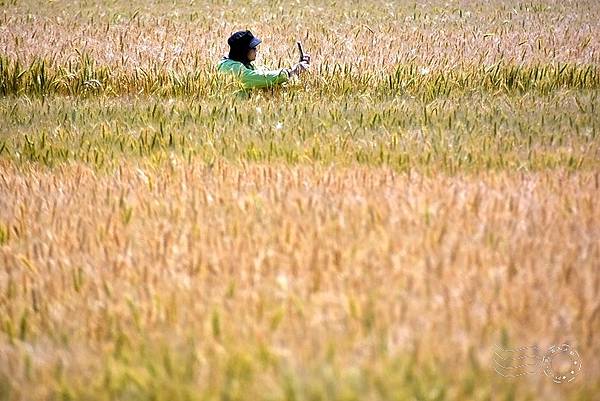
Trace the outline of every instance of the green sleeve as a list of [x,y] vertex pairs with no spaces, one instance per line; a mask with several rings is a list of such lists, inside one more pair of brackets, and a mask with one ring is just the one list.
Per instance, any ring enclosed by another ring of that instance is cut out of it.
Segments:
[[267,88],[288,81],[289,77],[287,72],[283,69],[275,70],[253,70],[240,65],[237,72],[245,89],[260,88]]

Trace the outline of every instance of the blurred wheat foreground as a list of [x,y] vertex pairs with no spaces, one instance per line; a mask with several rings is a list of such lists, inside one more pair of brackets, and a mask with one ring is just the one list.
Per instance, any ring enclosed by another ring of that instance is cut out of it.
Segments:
[[[291,5],[280,2],[94,2],[44,2],[0,0],[0,400],[595,400],[600,392],[600,274],[599,52],[600,8],[595,1],[518,3],[461,1],[410,3],[320,1]],[[294,39],[302,39],[314,57],[313,73],[285,87],[242,96],[213,70],[229,32],[248,27],[264,39],[259,61],[274,67],[294,60]],[[578,350],[584,367],[573,383],[556,384],[541,372],[513,379],[497,375],[491,361],[494,349],[537,345],[542,349],[566,342]]]

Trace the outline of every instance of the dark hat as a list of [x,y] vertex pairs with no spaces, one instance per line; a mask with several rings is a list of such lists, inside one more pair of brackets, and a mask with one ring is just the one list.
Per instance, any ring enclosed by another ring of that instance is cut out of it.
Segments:
[[242,50],[251,49],[259,45],[262,41],[258,38],[253,35],[250,31],[246,30],[247,31],[240,31],[236,32],[229,37],[228,42],[229,46],[233,49],[238,49]]

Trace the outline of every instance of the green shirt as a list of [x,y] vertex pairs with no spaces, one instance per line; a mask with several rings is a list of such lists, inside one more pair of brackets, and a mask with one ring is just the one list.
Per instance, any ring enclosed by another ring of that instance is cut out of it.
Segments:
[[218,70],[222,72],[232,74],[238,77],[244,89],[262,88],[266,88],[286,82],[290,79],[286,69],[272,70],[265,70],[246,67],[243,63],[226,58],[223,58],[218,64]]

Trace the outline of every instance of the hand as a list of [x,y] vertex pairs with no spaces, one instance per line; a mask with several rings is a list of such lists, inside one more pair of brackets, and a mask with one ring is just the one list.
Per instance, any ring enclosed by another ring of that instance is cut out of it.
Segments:
[[304,61],[301,62],[294,65],[294,66],[290,71],[290,75],[294,75],[298,76],[301,73],[305,71],[310,68],[310,66],[308,62]]

